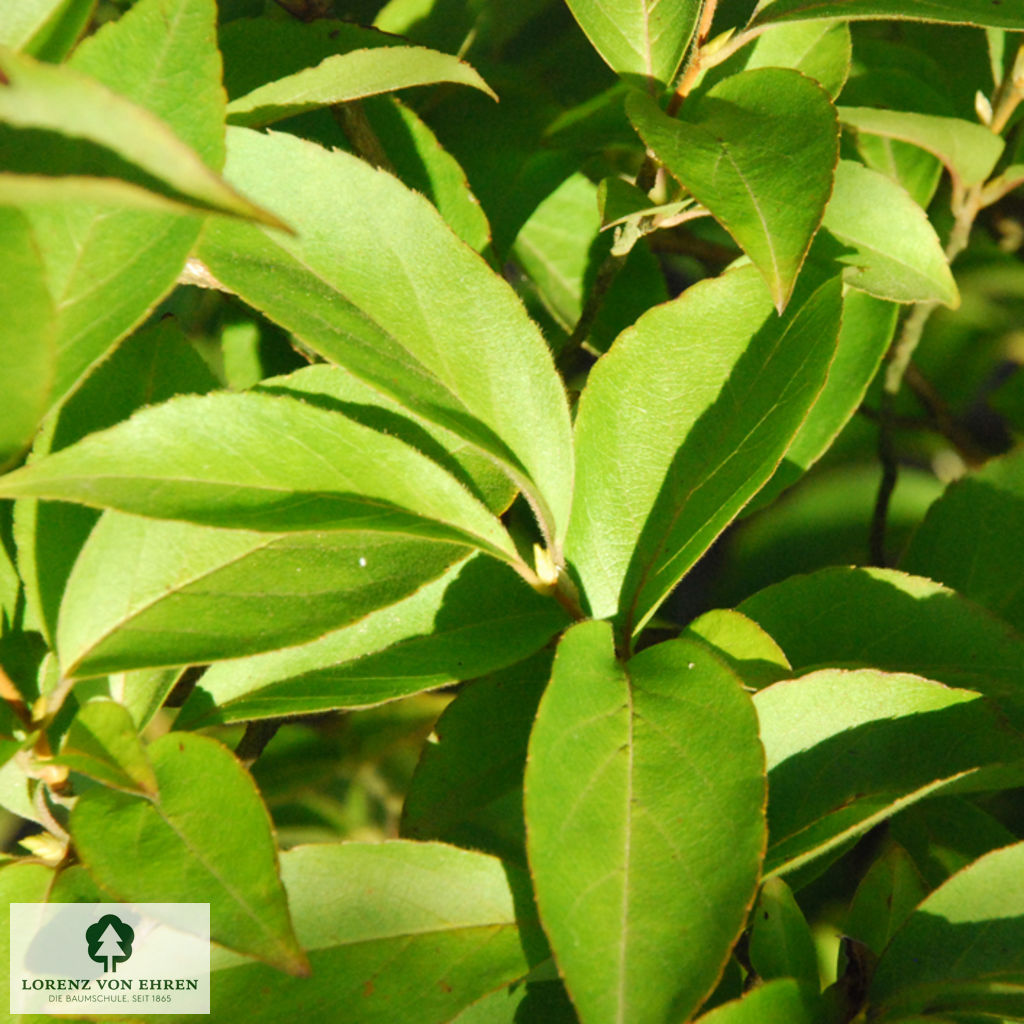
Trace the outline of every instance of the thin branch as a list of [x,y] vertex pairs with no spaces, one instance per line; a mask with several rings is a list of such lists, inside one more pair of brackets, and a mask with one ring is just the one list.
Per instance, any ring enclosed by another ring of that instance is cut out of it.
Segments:
[[610,287],[627,259],[628,253],[619,255],[610,253],[598,269],[593,286],[590,291],[580,316],[571,334],[562,348],[557,358],[557,367],[565,375],[575,362],[578,354],[589,336]]
[[269,718],[248,722],[244,733],[235,750],[236,756],[247,769],[251,767],[260,756],[285,720],[281,718]]

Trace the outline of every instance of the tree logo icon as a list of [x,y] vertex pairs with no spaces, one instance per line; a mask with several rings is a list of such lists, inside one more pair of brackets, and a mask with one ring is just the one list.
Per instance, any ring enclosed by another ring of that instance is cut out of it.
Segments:
[[131,956],[134,930],[114,914],[106,914],[95,923],[86,929],[85,936],[88,946],[88,954],[91,959],[104,965],[104,973],[116,971],[116,964],[127,961]]

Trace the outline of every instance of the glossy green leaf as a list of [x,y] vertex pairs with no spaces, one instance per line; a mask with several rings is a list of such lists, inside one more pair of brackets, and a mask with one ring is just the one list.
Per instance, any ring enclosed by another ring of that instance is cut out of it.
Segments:
[[530,732],[541,696],[550,677],[551,653],[546,650],[519,664],[474,683],[459,694],[437,721],[433,739],[425,746],[404,803],[401,834],[412,839],[440,839],[459,846],[491,852],[512,861],[525,863],[525,827],[523,815],[523,778]]
[[844,933],[867,945],[876,955],[880,955],[894,933],[918,904],[927,896],[929,890],[914,861],[904,848],[897,843],[890,843],[873,863],[858,886],[843,924]]
[[508,568],[482,556],[460,564],[402,601],[373,613],[362,620],[301,646],[221,663],[206,671],[177,720],[179,728],[194,728],[220,722],[369,706],[483,675],[528,657],[568,623],[568,616],[551,598],[537,594]]
[[269,818],[251,778],[229,751],[210,738],[171,732],[146,748],[160,792],[151,800],[108,788],[93,788],[79,796],[71,816],[71,830],[77,853],[93,877],[120,900],[131,902],[209,902],[212,939],[218,943],[259,958],[295,975],[309,973],[307,958],[293,932],[286,897],[278,876],[276,852]]
[[[5,82],[0,89],[0,121],[16,129],[42,130],[101,147],[137,170],[150,189],[160,185],[179,202],[200,211],[213,211],[261,221],[282,228],[280,220],[254,206],[219,177],[192,148],[183,143],[168,125],[148,111],[68,65],[53,66],[7,50],[0,50],[0,74]],[[13,170],[39,175],[76,172],[73,160],[67,167],[60,165],[61,149],[57,147],[58,162],[37,167],[27,166],[19,154],[18,131],[8,135],[15,148]],[[88,152],[79,146],[80,157],[87,160]],[[31,144],[24,155],[31,155]]]
[[974,691],[954,689],[921,677],[866,670],[824,669],[798,679],[779,682],[756,693],[755,698],[769,770],[769,847],[765,869],[773,873],[787,873],[835,849],[908,804],[985,766],[1019,762],[1024,756],[1024,738]]
[[89,437],[0,479],[0,495],[68,500],[160,518],[185,520],[206,525],[274,531],[322,529],[364,529],[390,531],[477,544],[498,557],[515,560],[514,547],[498,521],[450,475],[409,445],[338,414],[286,396],[244,393],[181,397],[135,414],[129,421]]
[[[743,602],[738,608],[765,628],[785,652],[796,671],[827,665],[871,665],[888,671],[917,673],[951,685],[975,689],[993,698],[1018,722],[1024,721],[1024,640],[1011,628],[975,604],[935,582],[892,570],[865,568],[829,568],[804,576],[797,576],[763,590]],[[836,609],[849,609],[849,614],[835,614]]]
[[682,641],[657,644],[624,664],[615,659],[609,623],[586,623],[569,630],[559,646],[552,678],[541,702],[530,744],[526,775],[527,846],[540,913],[566,985],[585,1024],[626,1020],[640,1024],[687,1018],[713,989],[752,902],[764,840],[762,754],[750,701],[731,672],[702,646]]
[[[498,460],[528,494],[550,534],[563,534],[573,485],[567,402],[545,343],[508,286],[454,236],[427,201],[401,186],[395,179],[346,154],[326,151],[293,137],[232,129],[228,179],[258,201],[267,201],[300,232],[293,238],[223,221],[206,232],[199,252],[217,278],[317,350],[421,415],[448,428]],[[281,193],[279,176],[286,175],[293,186]]]
[[87,703],[78,710],[62,743],[56,762],[113,788],[155,798],[158,788],[153,769],[139,739],[136,726],[129,712],[120,704],[110,700],[95,700]]
[[808,1010],[812,1011],[818,1000],[820,989],[817,954],[812,933],[805,917],[788,886],[781,878],[776,877],[765,880],[751,915],[751,926],[748,941],[748,956],[750,964],[757,976],[766,981],[790,977],[797,982]]
[[[24,208],[46,268],[45,282],[58,309],[56,337],[57,365],[51,394],[53,403],[66,394],[140,321],[173,286],[201,228],[201,218],[77,204],[35,205]],[[121,19],[107,24],[77,47],[69,65],[159,118],[215,172],[222,166],[224,103],[214,32],[216,9],[213,0],[138,0]]]
[[213,964],[211,1019],[216,1024],[233,1024],[242,1004],[248,1019],[264,1024],[274,1024],[292,1014],[341,1020],[357,1011],[360,1024],[390,1024],[397,1020],[443,1024],[480,997],[527,974],[532,961],[543,959],[542,941],[520,907],[528,892],[528,880],[493,857],[438,844],[395,841],[375,844],[355,842],[301,846],[282,854],[281,871],[300,943],[308,952],[311,976],[297,980],[230,954],[216,954]]
[[4,325],[4,340],[0,348],[0,378],[3,382],[5,410],[0,422],[0,469],[16,458],[28,445],[50,403],[52,385],[56,367],[56,310],[44,282],[44,269],[41,255],[35,245],[28,222],[18,210],[0,208],[0,248],[4,253],[4,272],[0,277],[0,320]]
[[771,981],[752,990],[739,999],[724,1004],[697,1019],[700,1024],[810,1024],[812,1018],[808,1016],[798,985],[791,978]]
[[702,6],[699,0],[686,0],[666,7],[655,0],[620,0],[610,6],[594,0],[568,0],[569,8],[594,47],[610,67],[624,78],[660,91],[670,85],[681,63],[697,25]]
[[915,534],[900,564],[906,571],[936,579],[998,614],[1019,630],[1024,630],[1024,583],[1014,558],[1007,558],[1007,538],[1017,535],[1024,526],[1024,448],[989,462],[985,466],[953,483],[933,505]]
[[945,165],[954,179],[964,187],[980,184],[989,176],[1003,150],[1004,140],[984,126],[961,119],[897,110],[887,110],[864,107],[839,107],[839,113],[843,124],[864,133],[911,143],[933,154]]
[[318,65],[266,84],[230,102],[227,109],[229,123],[251,127],[261,127],[305,111],[405,88],[441,82],[457,83],[479,89],[496,99],[496,94],[473,68],[454,56],[421,47],[394,46],[358,50],[328,57]]
[[670,590],[771,475],[824,384],[839,328],[840,288],[838,278],[817,287],[808,279],[782,318],[775,315],[768,291],[756,270],[748,265],[691,287],[679,299],[651,310],[620,337],[591,373],[577,413],[577,488],[567,552],[595,618],[618,614],[625,634],[640,629]]
[[1019,1018],[1024,1008],[1024,899],[1019,882],[1024,865],[1024,844],[1017,843],[980,858],[953,877],[921,903],[895,935],[878,964],[868,994],[870,1002],[886,1020],[907,1013],[938,1010],[987,1012],[999,1017]]
[[[166,319],[138,331],[124,341],[51,417],[37,437],[29,460],[64,448],[92,432],[114,425],[142,406],[164,400],[178,393],[205,393],[216,386],[216,380],[175,321]],[[94,509],[62,502],[41,502],[33,498],[15,502],[14,529],[19,573],[24,581],[26,603],[41,631],[52,647],[61,600],[74,561],[100,514]]]
[[667,118],[652,99],[637,94],[627,101],[627,113],[645,142],[663,164],[729,232],[762,273],[769,286],[775,306],[781,312],[789,301],[799,272],[829,200],[838,153],[838,123],[829,96],[819,85],[792,69],[760,68],[728,77],[691,105],[687,104],[680,119]]
[[788,21],[830,19],[900,19],[996,27],[1011,29],[1024,29],[1024,14],[996,0],[773,0],[768,4],[763,6],[752,24],[765,25]]
[[390,435],[417,449],[444,468],[496,513],[505,512],[515,496],[515,488],[492,460],[448,430],[410,411],[388,395],[372,387],[343,367],[324,364],[314,364],[290,374],[261,381],[254,390],[264,393],[297,397],[317,406],[339,412],[365,426]]
[[276,534],[206,528],[107,513],[96,526],[73,569],[62,604],[56,642],[65,676],[95,675],[128,669],[210,662],[304,642],[405,598],[466,554],[466,548],[385,534],[358,532]]
[[708,644],[748,686],[759,688],[791,675],[792,671],[784,653],[775,641],[755,622],[733,609],[714,609],[703,614],[688,624],[682,635]]
[[904,303],[935,301],[954,308],[959,305],[959,294],[940,241],[923,210],[891,179],[854,161],[842,160],[837,167],[834,192],[824,216],[823,226],[838,240],[854,251],[840,256],[840,261],[851,266],[844,274],[845,283],[879,298]]

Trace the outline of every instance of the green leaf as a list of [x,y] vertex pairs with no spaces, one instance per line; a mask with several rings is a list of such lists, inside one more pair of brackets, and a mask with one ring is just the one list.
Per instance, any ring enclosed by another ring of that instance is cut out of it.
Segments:
[[183,523],[161,522],[109,513],[100,520],[74,566],[62,604],[56,642],[65,676],[89,676],[128,669],[210,662],[304,642],[403,599],[466,554],[466,548],[366,532],[272,534],[198,527]]
[[977,1012],[1019,1018],[1024,1006],[1024,899],[1019,882],[1024,866],[1024,843],[1017,843],[984,856],[954,876],[922,902],[896,934],[878,964],[868,993],[871,1004],[889,1019],[900,1013],[949,1010]]
[[770,0],[752,21],[754,26],[801,20],[838,19],[902,19],[933,22],[998,27],[1009,29],[1024,29],[1024,13],[1013,11],[992,0]]
[[839,115],[844,125],[868,134],[910,143],[930,152],[944,164],[954,180],[964,187],[980,184],[990,175],[1004,148],[1004,140],[984,126],[964,120],[909,111],[876,109],[867,107],[839,107]]
[[90,789],[78,797],[69,824],[77,853],[91,875],[105,888],[126,902],[209,902],[212,937],[218,943],[256,957],[293,974],[308,974],[310,965],[293,932],[286,897],[278,876],[276,853],[269,818],[253,782],[229,751],[210,738],[183,733],[169,733],[146,748],[160,792],[152,800],[105,788]]
[[816,83],[790,68],[761,68],[734,75],[717,84],[691,106],[687,104],[679,121],[665,116],[651,98],[636,94],[627,101],[627,113],[645,142],[665,166],[728,231],[766,278],[776,308],[781,312],[789,301],[798,273],[821,221],[830,195],[838,153],[838,122],[828,94]]
[[325,409],[335,410],[368,427],[393,436],[415,448],[447,470],[495,513],[505,512],[517,492],[508,478],[491,460],[453,433],[423,417],[415,415],[390,396],[372,387],[343,367],[324,364],[315,364],[287,375],[263,380],[253,389],[261,393],[297,397]]
[[1016,723],[1024,723],[1024,641],[1016,632],[986,611],[936,582],[892,570],[868,568],[829,568],[804,576],[796,576],[761,591],[744,601],[738,609],[759,623],[780,645],[797,672],[824,665],[870,665],[891,672],[913,672],[951,685],[973,689],[996,699]]
[[[153,307],[172,288],[200,231],[200,217],[63,204],[36,204],[24,209],[45,266],[45,283],[58,309],[56,332],[57,362],[50,398],[53,404],[76,386]],[[156,115],[215,172],[223,162],[224,101],[214,31],[216,8],[213,0],[138,0],[121,19],[107,24],[77,47],[69,66]]]
[[[216,387],[216,380],[173,319],[165,318],[127,338],[51,417],[37,437],[29,460],[65,448],[88,434],[120,422],[138,408],[183,393],[203,393]],[[100,515],[93,509],[61,502],[44,502],[26,498],[15,502],[14,531],[19,572],[25,585],[26,603],[41,631],[52,647],[62,595],[76,557]]]
[[525,825],[523,815],[523,778],[530,732],[551,668],[551,652],[543,651],[518,665],[475,682],[461,692],[440,717],[433,731],[436,738],[425,746],[404,802],[401,831],[407,838],[443,840],[463,847],[482,850],[525,865]]
[[318,65],[269,83],[231,101],[227,108],[229,123],[251,127],[262,127],[291,116],[321,107],[346,102],[394,90],[440,82],[449,82],[470,86],[486,93],[497,101],[497,96],[473,68],[454,56],[421,47],[395,46],[362,49],[327,57]]
[[[570,333],[581,316],[587,295],[602,263],[609,253],[612,243],[611,235],[600,235],[602,225],[598,204],[598,190],[585,175],[578,173],[571,176],[540,204],[520,231],[513,246],[513,255],[537,287],[542,301],[561,328]],[[657,262],[644,246],[635,246],[605,294],[599,311],[585,341],[599,350],[606,350],[619,332],[629,326],[649,307],[668,300],[668,292]]]
[[136,726],[129,712],[120,704],[110,700],[92,700],[78,710],[63,740],[59,754],[54,761],[113,788],[148,797],[157,797],[158,784],[152,767],[139,739]]
[[764,883],[751,916],[752,923],[748,941],[748,955],[750,964],[757,976],[766,981],[790,977],[797,982],[810,1016],[819,999],[820,985],[817,954],[814,939],[806,919],[787,884],[781,878],[767,878]]
[[985,766],[1024,760],[1024,738],[974,691],[954,689],[917,676],[862,670],[824,669],[801,678],[779,682],[756,693],[755,699],[769,770],[769,845],[765,870],[783,875],[837,848],[910,803]]
[[39,863],[31,863],[24,861],[17,861],[0,866],[0,960],[11,966],[10,933],[10,906],[14,903],[46,902],[48,891],[54,880],[54,870]]
[[562,984],[556,981],[532,981],[528,979],[514,983],[508,989],[501,989],[473,1004],[452,1020],[449,1024],[516,1024],[525,1021],[542,1021],[546,1024],[578,1024],[579,1019]]
[[[70,66],[46,64],[0,48],[0,121],[17,129],[41,130],[101,147],[128,165],[142,173],[138,181],[153,189],[159,186],[187,209],[219,212],[283,227],[281,220],[253,205],[226,183],[165,123],[145,109]],[[58,158],[40,166],[31,166],[32,145],[22,154],[19,131],[5,133],[14,147],[14,170],[37,175],[76,174],[76,156],[88,169],[89,146],[44,148],[43,155]]]
[[515,547],[497,520],[450,475],[409,445],[333,412],[284,395],[222,394],[184,396],[135,414],[131,419],[0,478],[0,495],[67,500],[160,518],[185,520],[206,525],[276,531],[320,529],[364,529],[403,532],[430,538],[478,544],[496,556],[516,561]]
[[530,744],[526,775],[526,810],[528,851],[541,917],[570,994],[585,1024],[626,1020],[640,1024],[686,1019],[712,990],[746,917],[756,885],[764,839],[762,755],[750,701],[731,672],[703,647],[680,640],[653,646],[623,665],[614,658],[611,624],[594,622],[572,627],[560,644],[550,684],[542,700]]
[[902,188],[886,176],[854,161],[841,160],[837,168],[833,195],[825,214],[823,225],[835,238],[855,251],[839,257],[840,261],[851,266],[844,274],[845,283],[879,298],[904,303],[936,301],[955,309],[959,304],[959,294],[940,241],[925,213]]
[[[297,237],[266,233],[248,224],[210,223],[199,252],[216,277],[321,353],[431,421],[439,423],[495,458],[526,492],[551,536],[564,534],[572,488],[571,444],[567,402],[542,336],[526,316],[509,286],[453,235],[430,204],[387,175],[346,154],[326,151],[294,137],[232,129],[228,178],[258,201],[267,201],[297,229]],[[292,184],[285,192],[278,186],[283,174]]]
[[843,926],[844,933],[867,945],[876,955],[880,955],[893,935],[911,912],[927,895],[929,890],[910,855],[897,843],[890,843],[873,863],[857,887]]
[[618,615],[626,636],[640,629],[670,590],[771,475],[824,384],[839,328],[840,288],[838,278],[817,287],[807,279],[783,317],[775,316],[767,289],[754,267],[746,266],[691,287],[679,299],[651,310],[621,335],[591,373],[577,413],[577,488],[567,552],[595,618]]
[[700,1024],[811,1024],[799,987],[793,979],[778,979],[757,987],[739,999],[724,1004],[697,1019]]
[[792,675],[791,667],[780,647],[757,623],[733,609],[714,609],[703,614],[689,624],[681,635],[709,644],[718,656],[749,686],[759,688]]
[[344,1020],[357,1008],[359,1024],[392,1024],[399,1019],[425,1024],[444,1024],[469,1004],[493,990],[524,976],[543,953],[533,953],[540,941],[535,924],[516,911],[528,891],[528,880],[493,857],[438,844],[395,841],[372,844],[355,842],[302,846],[282,854],[281,870],[299,940],[308,953],[311,975],[299,981],[231,954],[214,954],[210,1019],[216,1024],[237,1022],[239,1005],[246,1005],[246,1018],[260,1024],[276,1024],[289,1016]]
[[4,14],[4,20],[0,24],[0,46],[21,50],[27,48],[36,36],[43,32],[49,20],[59,15],[61,8],[67,6],[69,0],[8,0]]
[[111,697],[126,708],[140,733],[148,725],[173,689],[181,680],[184,670],[177,668],[165,669],[157,668],[110,674],[109,685]]
[[1024,449],[1019,449],[1009,455],[996,459],[952,484],[932,506],[915,534],[901,564],[906,571],[933,578],[956,590],[999,615],[1019,630],[1024,630],[1024,585],[1014,559],[1007,557],[1007,538],[1017,535],[1024,526]]
[[405,599],[344,628],[300,646],[221,663],[207,670],[177,719],[178,728],[196,728],[214,723],[369,706],[486,674],[522,659],[536,650],[569,622],[566,613],[552,600],[536,593],[508,568],[482,556],[461,563]]
[[362,105],[363,112],[400,179],[411,188],[429,198],[455,233],[479,253],[485,250],[491,241],[490,226],[479,202],[471,190],[464,171],[454,157],[443,147],[430,127],[410,108],[393,96],[366,100]]
[[4,271],[0,278],[0,320],[4,325],[4,343],[0,348],[0,378],[4,383],[4,413],[0,421],[0,469],[18,457],[28,445],[50,403],[56,360],[56,310],[44,282],[44,266],[27,221],[18,210],[0,208],[0,248],[4,253]]
[[610,7],[595,0],[567,0],[569,8],[594,47],[609,66],[622,77],[654,91],[662,91],[670,85],[683,59],[697,25],[702,7],[700,0],[684,0],[668,7],[651,0],[621,0]]
[[760,35],[752,46],[743,48],[735,57],[747,71],[763,67],[787,67],[792,68],[817,81],[834,99],[842,90],[850,71],[852,46],[849,27],[845,24],[825,21],[810,21],[778,25]]

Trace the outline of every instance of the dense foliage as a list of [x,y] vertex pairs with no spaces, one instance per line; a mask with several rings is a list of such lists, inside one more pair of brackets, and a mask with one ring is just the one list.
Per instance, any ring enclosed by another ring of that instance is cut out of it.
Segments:
[[8,851],[0,876],[5,901],[208,902],[212,908],[214,1020],[523,1024],[820,1024],[1024,1021],[1024,389],[1024,220],[1024,6],[1013,0],[392,0],[7,0],[0,11],[0,464],[0,793]]

